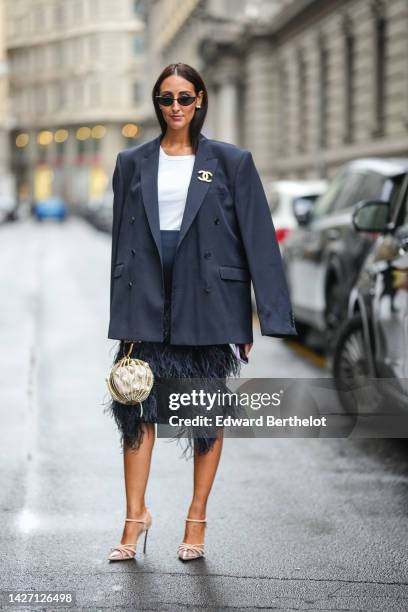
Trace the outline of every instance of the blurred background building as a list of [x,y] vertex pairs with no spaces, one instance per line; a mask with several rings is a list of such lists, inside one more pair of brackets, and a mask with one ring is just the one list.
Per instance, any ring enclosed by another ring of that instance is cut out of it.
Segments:
[[83,205],[93,199],[97,200],[106,189],[115,155],[137,136],[137,127],[134,122],[138,107],[144,97],[143,84],[145,49],[144,5],[130,0],[7,0],[6,5],[6,47],[9,67],[12,128],[11,132],[12,166],[18,180],[18,190],[20,194],[28,191],[30,199],[38,200],[55,193],[74,205]]
[[[209,111],[203,133],[251,150],[264,180],[330,177],[343,162],[361,156],[408,156],[408,4],[406,0],[69,0],[6,0],[0,34],[2,43],[1,74],[1,132],[9,135],[9,154],[3,153],[2,166],[7,166],[7,157],[17,178],[18,192],[34,199],[57,193],[73,206],[82,206],[98,200],[109,185],[117,151],[155,137],[159,128],[151,100],[152,85],[165,65],[179,61],[191,64],[202,73],[209,90]],[[3,100],[9,95],[9,106]]]
[[302,178],[331,176],[340,164],[349,159],[363,155],[408,155],[408,70],[408,46],[406,34],[408,23],[408,3],[404,0],[309,0],[283,1],[230,0],[184,1],[159,0],[149,3],[150,37],[156,76],[160,67],[171,61],[188,61],[199,67],[209,87],[209,113],[207,129],[212,137],[231,142],[252,150],[264,178]]

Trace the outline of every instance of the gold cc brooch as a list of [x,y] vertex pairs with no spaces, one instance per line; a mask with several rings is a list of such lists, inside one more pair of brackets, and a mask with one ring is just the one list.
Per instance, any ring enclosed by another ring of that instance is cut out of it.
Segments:
[[207,170],[199,170],[198,173],[199,176],[197,178],[202,181],[209,182],[213,181],[212,180],[212,179],[213,173]]

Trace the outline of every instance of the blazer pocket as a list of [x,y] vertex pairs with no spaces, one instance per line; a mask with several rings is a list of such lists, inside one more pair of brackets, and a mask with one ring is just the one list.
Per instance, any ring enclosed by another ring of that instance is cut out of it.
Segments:
[[119,263],[114,266],[113,274],[113,278],[117,278],[121,276],[123,271],[123,270],[125,264],[123,263]]
[[250,281],[250,273],[248,268],[244,268],[231,266],[219,266],[219,271],[221,279],[244,281]]

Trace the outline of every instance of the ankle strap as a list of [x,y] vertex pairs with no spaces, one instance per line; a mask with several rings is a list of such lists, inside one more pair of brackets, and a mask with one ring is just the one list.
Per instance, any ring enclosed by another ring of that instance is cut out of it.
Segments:
[[146,519],[138,519],[126,518],[125,521],[129,521],[136,522],[145,523],[146,521]]
[[186,521],[197,522],[206,522],[207,519],[206,518],[204,519],[196,519],[186,518]]

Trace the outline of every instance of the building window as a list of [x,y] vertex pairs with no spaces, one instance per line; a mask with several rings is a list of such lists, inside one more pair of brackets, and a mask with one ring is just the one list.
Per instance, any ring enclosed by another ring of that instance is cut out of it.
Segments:
[[137,81],[133,83],[132,90],[132,101],[134,104],[138,104],[141,102],[142,98],[142,86],[140,81]]
[[54,20],[55,28],[58,29],[63,27],[64,25],[64,16],[65,18],[64,4],[59,2],[57,2],[54,7]]
[[378,1],[374,3],[372,8],[374,17],[374,102],[375,106],[374,125],[374,136],[381,136],[384,131],[385,107],[386,85],[385,86],[386,72],[386,45],[387,23],[384,11],[385,10],[383,2]]
[[344,50],[345,54],[344,63],[344,73],[345,86],[344,90],[345,98],[344,102],[345,110],[345,127],[344,138],[345,142],[351,142],[353,137],[354,119],[354,114],[355,62],[355,38],[351,28],[350,22],[347,20],[344,24]]
[[91,141],[91,146],[92,152],[94,155],[98,155],[100,153],[101,149],[101,140],[96,138],[92,138]]
[[285,156],[288,152],[289,121],[289,92],[288,90],[289,82],[287,70],[285,66],[281,65],[279,68],[279,111],[278,115],[279,127],[279,153]]
[[35,94],[35,106],[36,114],[39,115],[45,114],[47,110],[46,105],[46,91],[43,85],[36,87]]
[[61,142],[57,142],[55,143],[56,151],[57,156],[61,158],[62,157],[66,154],[67,146],[67,142],[65,141]]
[[66,91],[67,86],[65,82],[61,81],[57,83],[56,94],[56,110],[64,109],[66,105],[67,100]]
[[37,162],[41,164],[45,162],[46,164],[48,147],[39,143],[37,139],[36,147],[37,155]]
[[64,65],[64,44],[63,40],[58,42],[57,41],[53,47],[54,68],[62,68]]
[[99,20],[101,13],[101,7],[100,0],[90,0],[91,4],[90,5],[90,12],[94,20],[95,19]]
[[44,22],[45,18],[44,11],[44,7],[40,6],[35,6],[37,7],[34,7],[34,29],[40,31],[44,29]]
[[101,85],[99,81],[93,80],[90,85],[90,94],[89,96],[90,102],[92,106],[99,105],[101,104]]
[[133,51],[134,55],[139,56],[144,52],[144,35],[141,33],[136,33],[133,37]]
[[77,142],[77,154],[81,156],[86,154],[88,147],[88,145],[87,144],[89,139],[85,140],[82,140],[78,139]]
[[74,38],[72,42],[73,46],[73,56],[75,65],[80,65],[83,59],[83,45],[84,39],[80,37],[76,38]]
[[307,149],[307,145],[306,141],[307,137],[307,91],[306,68],[306,64],[303,50],[298,50],[297,55],[297,71],[298,85],[297,89],[298,111],[298,141],[297,145],[298,151],[302,153]]
[[98,36],[98,34],[91,34],[89,40],[89,47],[90,59],[93,61],[97,61],[100,53],[100,40]]
[[328,51],[323,41],[319,41],[319,82],[318,86],[319,88],[318,94],[319,112],[318,120],[319,130],[319,146],[322,148],[326,148],[328,144],[328,81],[329,59]]
[[133,11],[135,15],[141,19],[144,19],[146,15],[146,5],[144,1],[145,0],[133,0]]
[[82,79],[78,78],[73,81],[73,101],[76,107],[82,107],[84,103],[84,84]]

